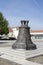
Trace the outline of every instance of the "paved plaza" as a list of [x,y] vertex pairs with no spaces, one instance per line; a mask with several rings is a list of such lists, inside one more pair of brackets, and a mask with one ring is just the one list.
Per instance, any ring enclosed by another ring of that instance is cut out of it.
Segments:
[[[12,62],[17,63],[21,65],[43,65],[43,64],[37,63],[36,62],[31,62],[31,61],[26,60],[27,58],[30,58],[35,56],[42,55],[43,54],[43,42],[34,42],[37,45],[37,49],[36,50],[28,50],[28,51],[22,49],[12,49],[12,47],[11,47],[14,42],[10,45],[11,42],[9,42],[9,44],[6,43],[6,45],[9,45],[4,47],[4,44],[3,44],[0,46],[0,61],[2,57],[3,59],[6,59]],[[1,62],[1,61],[0,62]]]

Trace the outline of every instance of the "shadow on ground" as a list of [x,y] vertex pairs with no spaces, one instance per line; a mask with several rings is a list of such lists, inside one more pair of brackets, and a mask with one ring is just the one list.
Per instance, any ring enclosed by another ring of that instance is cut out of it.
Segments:
[[38,55],[40,56],[36,56],[31,58],[27,58],[28,61],[34,62],[38,63],[43,64],[43,55]]
[[0,65],[20,65],[20,64],[10,61],[6,59],[0,58]]

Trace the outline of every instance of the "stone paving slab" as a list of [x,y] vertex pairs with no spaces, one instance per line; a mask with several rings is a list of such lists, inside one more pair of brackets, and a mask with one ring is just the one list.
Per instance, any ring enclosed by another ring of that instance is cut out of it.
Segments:
[[37,45],[37,49],[35,50],[28,50],[28,51],[21,49],[17,49],[15,50],[10,47],[0,47],[0,58],[2,58],[10,60],[10,61],[18,63],[22,65],[43,65],[41,64],[36,63],[29,61],[27,61],[26,58],[34,57],[35,56],[43,54],[43,43],[42,45],[43,41],[40,45],[40,43],[34,43]]
[[[0,48],[0,53],[2,53],[2,55],[0,57],[3,58],[7,59],[13,62],[20,63],[18,64],[27,65],[25,64],[29,65],[27,64],[32,65],[41,65],[41,64],[30,62],[32,61],[28,61],[26,60],[26,56],[25,52],[26,54],[26,50],[20,50],[16,49],[18,50],[14,50],[11,48]],[[28,52],[29,52],[30,55],[27,56],[30,56],[31,55],[33,51],[34,50],[31,51],[27,51]],[[32,54],[34,55],[37,53]],[[31,52],[31,53],[30,54],[30,52]]]

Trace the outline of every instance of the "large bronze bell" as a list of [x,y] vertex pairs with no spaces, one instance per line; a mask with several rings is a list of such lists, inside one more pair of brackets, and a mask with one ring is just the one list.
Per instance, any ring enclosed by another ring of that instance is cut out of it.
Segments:
[[36,45],[32,43],[34,42],[31,41],[30,28],[29,26],[28,28],[28,22],[30,22],[26,20],[22,20],[21,23],[21,27],[19,27],[19,32],[17,41],[12,45],[12,48],[15,49],[26,49],[27,50],[36,49]]

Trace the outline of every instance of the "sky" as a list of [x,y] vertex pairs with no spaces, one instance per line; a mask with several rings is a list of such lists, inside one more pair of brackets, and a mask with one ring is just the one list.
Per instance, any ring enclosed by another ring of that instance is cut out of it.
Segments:
[[38,30],[42,30],[43,28],[43,0],[0,0],[0,13],[1,11],[6,19],[7,19],[9,23],[9,27],[17,27],[21,25],[20,21],[23,20],[29,20],[29,22],[28,27],[29,25],[31,29]]

